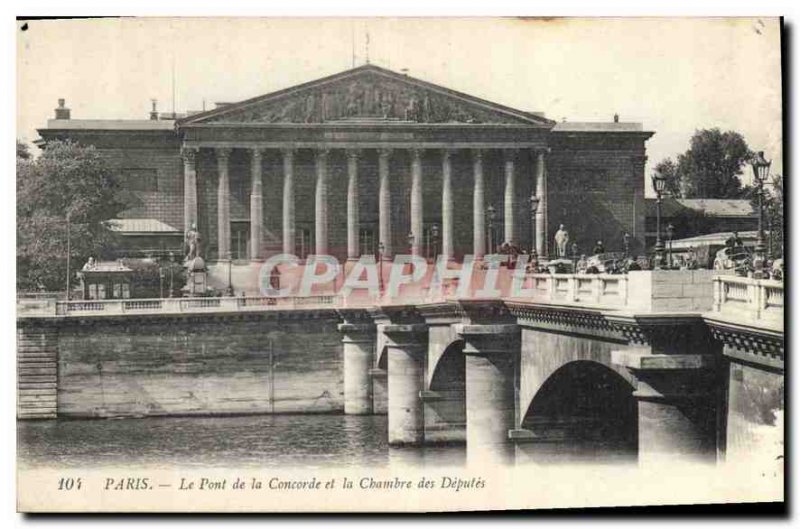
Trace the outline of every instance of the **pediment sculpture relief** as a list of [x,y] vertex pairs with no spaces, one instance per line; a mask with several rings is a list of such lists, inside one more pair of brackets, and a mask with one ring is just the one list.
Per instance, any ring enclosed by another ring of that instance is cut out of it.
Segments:
[[224,114],[210,120],[224,122],[305,123],[319,123],[350,118],[369,117],[424,123],[486,123],[519,122],[513,117],[501,114],[455,98],[411,85],[405,85],[377,78],[369,79],[357,79],[312,89],[240,110]]

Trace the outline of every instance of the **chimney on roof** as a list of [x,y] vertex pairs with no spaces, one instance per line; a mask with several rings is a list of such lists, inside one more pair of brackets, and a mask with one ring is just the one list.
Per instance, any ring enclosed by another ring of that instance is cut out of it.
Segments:
[[615,123],[619,123],[619,114],[617,113],[615,113],[613,117],[614,124]]
[[157,99],[151,99],[152,107],[152,108],[149,115],[149,119],[152,120],[158,120],[159,116],[158,117],[157,104]]
[[71,118],[70,109],[65,107],[65,98],[58,98],[58,106],[55,110],[55,119],[60,120],[68,120]]

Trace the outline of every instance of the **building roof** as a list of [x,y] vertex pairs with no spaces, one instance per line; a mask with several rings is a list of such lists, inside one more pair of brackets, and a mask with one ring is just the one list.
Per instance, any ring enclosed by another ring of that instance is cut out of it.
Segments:
[[552,130],[554,132],[643,132],[643,127],[642,123],[634,122],[567,122],[557,123]]
[[[710,199],[706,198],[696,199],[687,199],[667,197],[662,200],[662,217],[674,217],[692,211],[711,217],[753,217],[756,213],[750,201],[746,199]],[[656,199],[648,198],[646,202],[646,215],[653,218],[656,214]]]
[[54,130],[160,130],[174,130],[174,120],[136,120],[114,119],[50,119],[47,123],[47,129]]
[[709,199],[701,198],[699,199],[678,199],[679,202],[686,207],[703,212],[707,215],[718,217],[734,217],[751,216],[756,213],[751,202],[746,199]]
[[145,219],[123,218],[109,221],[109,228],[114,231],[124,234],[159,233],[181,233],[179,230],[157,219]]
[[120,261],[97,261],[89,268],[88,263],[79,271],[83,273],[89,272],[92,273],[111,273],[132,272],[133,270],[125,265]]
[[[730,231],[707,234],[681,239],[672,240],[672,245],[673,249],[680,249],[698,246],[713,245],[724,245],[727,240],[734,234]],[[744,243],[750,242],[754,242],[757,237],[757,231],[741,231],[737,233],[739,237]]]

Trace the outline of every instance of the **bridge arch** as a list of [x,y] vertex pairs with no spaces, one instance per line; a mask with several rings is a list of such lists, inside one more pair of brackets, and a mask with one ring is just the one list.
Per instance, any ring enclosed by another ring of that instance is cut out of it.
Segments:
[[466,365],[464,352],[464,340],[456,339],[447,344],[434,365],[430,367],[431,371],[428,387],[421,395],[424,403],[425,439],[427,443],[458,443],[466,441]]
[[520,428],[532,433],[532,442],[521,445],[522,451],[527,453],[527,459],[545,463],[584,460],[588,462],[599,462],[609,459],[634,460],[638,451],[638,403],[633,394],[635,388],[629,381],[614,370],[602,363],[591,360],[576,360],[567,363],[555,370],[542,384],[521,417]]

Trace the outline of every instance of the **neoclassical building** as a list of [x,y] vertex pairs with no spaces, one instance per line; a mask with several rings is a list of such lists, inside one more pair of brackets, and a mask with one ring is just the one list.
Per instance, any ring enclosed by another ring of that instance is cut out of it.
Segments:
[[[119,228],[130,242],[128,253],[146,254],[180,252],[181,235],[194,223],[202,235],[203,253],[211,264],[223,262],[241,270],[277,253],[333,255],[342,260],[381,253],[386,257],[411,252],[424,256],[445,255],[458,259],[465,254],[484,255],[506,240],[526,249],[534,245],[541,256],[551,252],[554,232],[564,223],[580,252],[588,252],[598,239],[610,250],[622,249],[623,234],[629,233],[632,252],[644,252],[645,220],[644,182],[645,142],[652,135],[637,122],[553,122],[541,113],[517,110],[369,64],[238,103],[220,103],[212,110],[175,115],[152,112],[148,120],[73,119],[61,99],[54,118],[39,132],[44,142],[61,137],[96,146],[105,155],[135,199]],[[534,220],[530,206],[531,194],[540,199]]]

